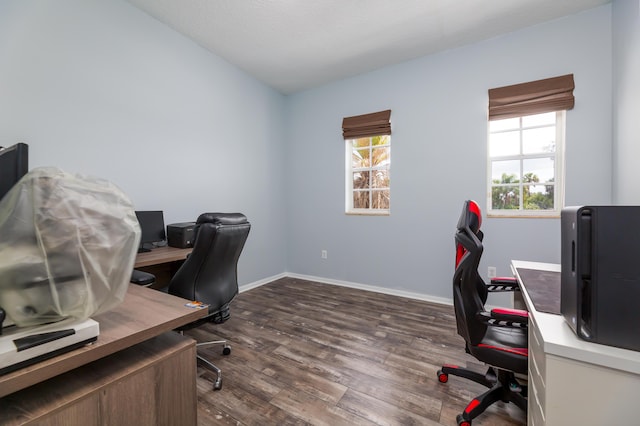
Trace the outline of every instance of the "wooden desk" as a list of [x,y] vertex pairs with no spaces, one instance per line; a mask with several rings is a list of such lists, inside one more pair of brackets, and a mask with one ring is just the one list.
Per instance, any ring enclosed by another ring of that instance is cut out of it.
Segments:
[[183,249],[166,246],[153,249],[150,252],[138,253],[135,261],[134,268],[148,272],[156,276],[156,281],[150,288],[160,288],[165,287],[186,258],[192,251],[192,247]]
[[196,357],[195,341],[174,332],[168,332],[25,389],[0,398],[0,423],[4,426],[30,425],[99,426],[124,425],[149,426],[170,425],[197,425]]
[[[535,270],[560,274],[560,265],[513,260],[512,269],[520,284],[525,303],[529,311],[529,370],[528,425],[563,425],[572,424],[589,425],[638,424],[637,410],[635,406],[637,397],[640,392],[640,352],[588,342],[578,338],[561,315],[541,311],[535,307],[551,305],[534,300],[519,270]],[[558,290],[555,297],[560,298],[559,281],[551,284]],[[552,273],[544,279],[551,279]],[[549,293],[544,297],[554,297]]]
[[166,246],[153,249],[148,252],[138,253],[135,261],[134,268],[138,268],[179,261],[183,261],[192,252],[193,248],[185,248],[183,249]]
[[180,298],[139,286],[130,285],[124,300],[119,306],[108,312],[92,318],[99,323],[100,333],[95,343],[4,375],[0,376],[0,397],[22,389],[116,352],[196,320],[206,315],[206,310],[189,308],[183,305],[187,302]]
[[0,376],[0,424],[51,424],[80,425],[132,424],[141,425],[176,424],[196,424],[195,342],[172,331],[178,327],[196,320],[208,314],[206,309],[194,309],[185,306],[186,300],[147,288],[131,285],[123,302],[110,311],[92,318],[100,324],[100,335],[95,343],[4,375]]

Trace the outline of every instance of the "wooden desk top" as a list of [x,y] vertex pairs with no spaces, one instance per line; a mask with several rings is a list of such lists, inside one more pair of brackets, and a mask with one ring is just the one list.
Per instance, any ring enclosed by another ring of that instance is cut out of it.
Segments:
[[150,252],[138,253],[136,257],[134,268],[138,268],[142,267],[183,260],[192,252],[193,248],[186,248],[184,249],[167,246],[152,249]]
[[4,375],[0,375],[0,397],[4,396],[124,349],[196,320],[206,315],[208,310],[185,307],[186,300],[154,290],[130,284],[124,301],[111,311],[92,317],[99,323],[100,333],[96,342],[86,346]]

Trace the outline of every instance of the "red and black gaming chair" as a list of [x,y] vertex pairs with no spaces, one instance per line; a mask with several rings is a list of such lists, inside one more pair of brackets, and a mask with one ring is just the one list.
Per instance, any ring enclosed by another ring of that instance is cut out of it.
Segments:
[[494,278],[488,286],[478,274],[478,267],[483,250],[481,224],[482,219],[480,209],[476,202],[467,200],[464,204],[455,235],[456,250],[455,269],[453,281],[453,298],[458,334],[464,338],[466,345],[466,351],[480,361],[490,366],[485,375],[458,366],[445,364],[437,374],[440,382],[447,383],[449,374],[466,378],[490,388],[486,392],[472,400],[457,418],[458,426],[469,426],[474,418],[481,414],[492,404],[497,401],[512,402],[526,412],[527,406],[527,386],[518,383],[514,373],[527,375],[528,351],[527,324],[528,316],[526,311],[498,308],[486,311],[484,305],[490,291],[518,291],[517,282],[512,278]]

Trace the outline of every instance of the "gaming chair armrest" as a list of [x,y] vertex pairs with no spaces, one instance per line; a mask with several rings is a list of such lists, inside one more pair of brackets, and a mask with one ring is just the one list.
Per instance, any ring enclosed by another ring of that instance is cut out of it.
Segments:
[[488,312],[482,312],[478,315],[482,318],[482,320],[491,324],[503,327],[515,327],[520,328],[527,327],[528,323],[528,312],[523,310],[504,308],[495,308]]
[[487,286],[488,291],[491,292],[520,291],[516,278],[512,277],[496,277],[491,279],[490,283]]

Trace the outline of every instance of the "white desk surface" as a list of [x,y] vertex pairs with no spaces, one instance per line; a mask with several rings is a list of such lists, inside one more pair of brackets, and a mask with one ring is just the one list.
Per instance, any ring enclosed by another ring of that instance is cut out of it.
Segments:
[[[566,322],[563,316],[536,311],[524,284],[521,288],[525,303],[539,330],[543,341],[542,345],[545,353],[602,366],[640,375],[640,352],[588,342],[578,338]],[[517,268],[521,268],[560,272],[561,268],[560,264],[540,263],[536,262],[512,260],[511,265],[512,271],[518,280],[522,284]]]

